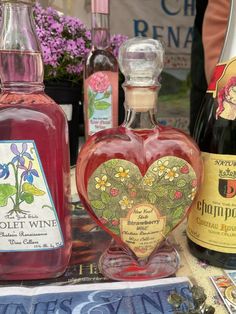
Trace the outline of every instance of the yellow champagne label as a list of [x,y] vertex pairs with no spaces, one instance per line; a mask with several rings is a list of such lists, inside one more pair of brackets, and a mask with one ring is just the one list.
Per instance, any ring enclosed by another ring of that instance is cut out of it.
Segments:
[[236,167],[236,156],[205,153],[203,151],[202,155],[204,164],[204,180],[197,197],[191,209],[188,219],[187,236],[195,243],[208,249],[226,253],[236,253]]

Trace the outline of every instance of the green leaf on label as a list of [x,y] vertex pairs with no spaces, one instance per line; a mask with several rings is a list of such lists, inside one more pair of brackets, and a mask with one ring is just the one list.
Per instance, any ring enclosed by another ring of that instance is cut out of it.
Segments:
[[156,195],[157,193],[158,197],[163,197],[167,195],[168,194],[168,190],[166,186],[158,186],[156,190]]
[[107,91],[104,93],[104,98],[109,98],[111,94],[111,92]]
[[45,192],[39,189],[35,186],[29,183],[24,183],[22,187],[22,191],[35,196],[41,196],[45,194]]
[[103,101],[98,101],[96,102],[95,102],[94,106],[96,110],[104,110],[108,109],[111,105],[110,103]]
[[91,206],[96,209],[101,210],[105,208],[105,205],[102,201],[98,200],[94,200],[96,201],[91,201]]
[[183,179],[179,179],[181,180],[178,180],[176,184],[177,184],[177,187],[181,188],[185,186],[187,182]]
[[107,219],[107,220],[111,220],[109,219],[113,218],[113,215],[111,210],[104,210],[103,213],[103,217]]
[[155,204],[155,203],[157,199],[157,197],[155,193],[151,192],[148,194],[149,203],[150,201],[151,204]]
[[106,165],[107,167],[112,168],[116,166],[119,161],[120,160],[114,159],[112,159],[108,161],[107,160]]
[[173,219],[177,219],[181,218],[184,212],[184,210],[182,206],[180,206],[176,208],[172,214]]
[[93,92],[90,90],[88,90],[88,97],[90,101],[91,99],[92,97],[93,99]]
[[94,112],[93,101],[91,101],[93,100],[89,101],[88,112],[88,116],[90,120],[93,116]]
[[108,204],[110,202],[111,196],[106,192],[102,192],[101,194],[101,198],[103,203]]
[[8,184],[0,184],[0,207],[3,207],[7,205],[8,199],[9,197],[14,195],[15,193],[16,195],[17,190],[15,186]]
[[21,193],[20,199],[24,201],[28,204],[32,204],[34,200],[34,196],[32,194],[28,193],[23,193],[22,195]]
[[118,235],[120,235],[120,231],[119,227],[115,227],[111,226],[113,227],[109,227],[109,230],[115,234]]

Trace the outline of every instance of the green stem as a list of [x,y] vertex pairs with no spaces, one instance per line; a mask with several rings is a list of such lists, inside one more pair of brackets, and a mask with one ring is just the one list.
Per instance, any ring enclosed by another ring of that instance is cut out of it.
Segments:
[[10,197],[11,201],[12,200],[14,207],[14,208],[18,208],[18,197],[19,199],[18,190],[18,170],[17,170],[15,165],[11,162],[9,162],[8,165],[9,166],[11,165],[13,169],[15,177],[15,186],[17,191],[16,194],[15,199],[14,201],[13,197]]
[[14,205],[14,209],[18,210],[19,208],[20,203],[19,199],[20,195],[20,187],[18,181],[18,169],[19,161],[16,167],[11,161],[8,165],[11,165],[13,168],[14,173],[15,177],[15,186],[17,191],[15,196],[15,200],[14,202],[12,198],[12,200]]

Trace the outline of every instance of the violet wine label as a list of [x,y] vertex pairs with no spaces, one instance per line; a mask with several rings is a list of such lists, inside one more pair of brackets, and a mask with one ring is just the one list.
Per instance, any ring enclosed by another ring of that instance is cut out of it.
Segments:
[[47,250],[55,249],[64,245],[63,237],[55,208],[47,183],[38,152],[34,141],[0,141],[0,240],[0,252]]

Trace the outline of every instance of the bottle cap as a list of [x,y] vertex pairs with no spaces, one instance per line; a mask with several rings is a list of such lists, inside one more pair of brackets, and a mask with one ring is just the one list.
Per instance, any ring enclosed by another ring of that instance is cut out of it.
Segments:
[[105,14],[109,14],[109,0],[92,0],[91,5],[92,13],[98,13]]
[[160,41],[149,38],[139,37],[135,37],[124,42],[121,46],[119,50],[119,62],[120,68],[125,77],[125,85],[145,87],[146,86],[155,86],[160,85],[158,79],[161,72],[163,68],[164,49]]

